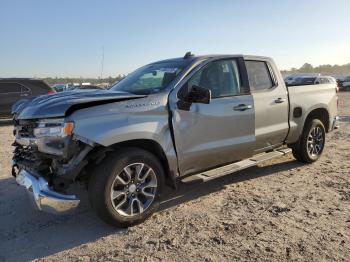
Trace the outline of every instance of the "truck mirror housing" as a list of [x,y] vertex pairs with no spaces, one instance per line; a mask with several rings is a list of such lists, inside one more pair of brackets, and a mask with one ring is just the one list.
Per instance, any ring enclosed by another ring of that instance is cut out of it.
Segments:
[[211,92],[209,89],[194,85],[189,92],[188,97],[188,102],[194,103],[198,103],[209,104],[211,99]]
[[192,104],[193,103],[198,103],[209,104],[211,99],[211,92],[209,89],[194,85],[189,91],[187,83],[182,90],[183,90],[180,95],[180,99],[177,103],[178,108],[182,110],[189,111]]

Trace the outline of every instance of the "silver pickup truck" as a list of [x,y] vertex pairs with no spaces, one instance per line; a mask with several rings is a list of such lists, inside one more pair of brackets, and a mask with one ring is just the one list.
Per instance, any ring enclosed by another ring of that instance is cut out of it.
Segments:
[[336,85],[328,84],[286,87],[280,73],[272,59],[266,57],[237,55],[217,55],[197,56],[187,53],[184,57],[151,63],[135,71],[108,90],[71,92],[66,92],[38,97],[32,100],[20,101],[13,107],[15,143],[12,172],[18,184],[25,187],[39,210],[54,213],[66,213],[77,207],[80,201],[72,185],[80,181],[85,182],[91,204],[100,218],[110,224],[123,227],[133,225],[144,220],[158,208],[165,184],[177,188],[180,180],[196,177],[205,181],[256,165],[262,161],[283,155],[291,151],[297,160],[307,163],[315,162],[321,155],[325,145],[325,134],[336,127],[337,113],[337,102]]

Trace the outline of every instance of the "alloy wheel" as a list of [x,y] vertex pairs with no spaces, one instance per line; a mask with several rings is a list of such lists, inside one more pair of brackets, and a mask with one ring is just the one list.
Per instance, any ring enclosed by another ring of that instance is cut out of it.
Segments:
[[110,197],[113,206],[117,213],[123,216],[130,217],[139,215],[149,208],[153,202],[156,195],[157,187],[157,178],[153,169],[144,163],[134,163],[125,167],[115,178],[111,188]]
[[320,155],[323,149],[324,145],[324,135],[322,129],[318,126],[316,126],[310,130],[307,140],[307,149],[310,156],[313,157]]

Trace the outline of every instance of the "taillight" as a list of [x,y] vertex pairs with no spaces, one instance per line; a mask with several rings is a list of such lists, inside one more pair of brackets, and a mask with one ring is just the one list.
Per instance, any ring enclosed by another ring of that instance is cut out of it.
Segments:
[[53,94],[58,93],[54,90],[49,90],[47,94]]

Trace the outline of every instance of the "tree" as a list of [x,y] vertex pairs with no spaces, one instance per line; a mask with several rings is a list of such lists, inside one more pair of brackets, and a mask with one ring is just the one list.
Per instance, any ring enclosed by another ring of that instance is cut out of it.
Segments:
[[312,65],[308,63],[306,63],[297,71],[308,73],[313,73],[314,71],[314,69]]
[[315,67],[308,63],[305,63],[304,65],[297,69],[298,68],[291,68],[290,70],[286,70],[280,71],[284,74],[282,75],[287,75],[295,73],[319,73],[325,75],[335,75],[333,76],[342,75],[350,75],[350,63],[343,65],[332,65],[326,64]]

